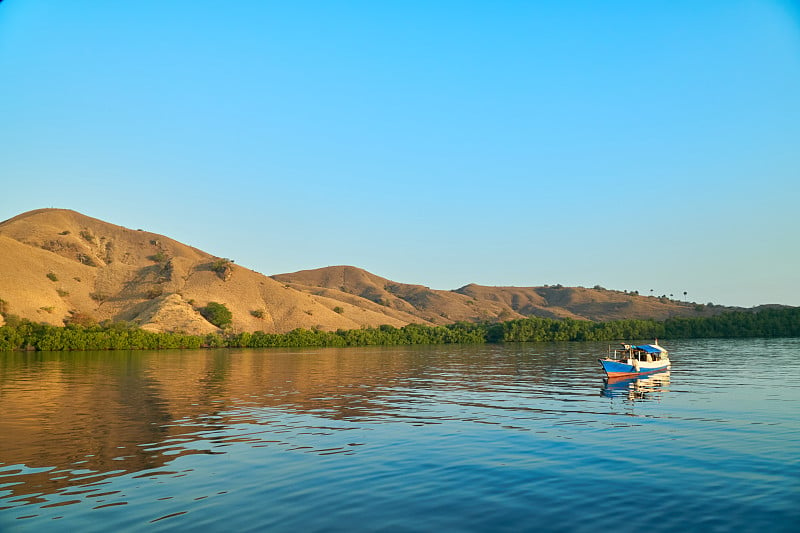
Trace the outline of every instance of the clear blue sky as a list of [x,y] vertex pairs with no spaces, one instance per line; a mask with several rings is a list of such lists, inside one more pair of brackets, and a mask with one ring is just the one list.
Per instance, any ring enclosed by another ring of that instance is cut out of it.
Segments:
[[793,1],[396,1],[160,1],[4,0],[0,12],[0,220],[40,207],[66,207],[117,224],[161,233],[268,275],[347,263],[398,281],[451,290],[468,283],[527,286],[557,283],[680,295],[693,301],[748,306],[764,303],[800,304],[800,5]]

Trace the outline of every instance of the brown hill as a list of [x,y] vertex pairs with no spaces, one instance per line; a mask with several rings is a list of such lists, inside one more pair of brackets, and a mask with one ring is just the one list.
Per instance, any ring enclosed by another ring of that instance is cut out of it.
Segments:
[[536,287],[489,287],[474,285],[468,285],[456,291],[469,295],[480,301],[489,299],[501,302],[512,311],[527,316],[536,316],[552,318],[569,318],[601,321],[627,319],[652,319],[661,320],[675,316],[706,316],[719,311],[706,308],[698,309],[695,304],[664,298],[649,297],[618,291],[596,288],[550,286]]
[[158,234],[116,226],[69,210],[43,209],[22,214],[0,224],[0,298],[5,311],[34,321],[60,325],[70,320],[130,321],[152,331],[183,331],[194,334],[218,330],[200,314],[199,309],[213,301],[225,304],[232,312],[234,330],[284,332],[297,328],[349,329],[383,324],[404,325],[411,320],[341,301],[297,291],[273,279]]
[[453,291],[434,290],[424,286],[398,283],[351,266],[334,266],[273,276],[273,278],[301,291],[313,294],[322,294],[332,299],[356,305],[377,305],[417,317],[417,321],[441,324],[463,321],[502,321],[531,316],[596,320],[637,319],[663,319],[675,316],[707,316],[719,312],[725,308],[711,308],[665,298],[648,297],[635,294],[596,288],[550,286],[538,287],[491,287],[472,284]]
[[450,291],[433,290],[425,286],[399,283],[380,277],[358,268],[350,266],[336,266],[272,276],[274,279],[287,284],[295,289],[310,293],[323,294],[329,298],[358,305],[375,306],[382,307],[390,312],[399,312],[405,317],[412,317],[409,321],[436,324],[445,324],[457,321],[473,321],[490,320],[502,312],[502,307],[489,302],[483,307],[477,307],[469,296]]
[[24,213],[0,224],[0,312],[60,326],[70,321],[129,321],[151,331],[180,331],[196,333],[219,331],[199,313],[211,301],[222,303],[232,312],[234,331],[286,332],[296,328],[348,329],[385,324],[400,326],[410,323],[444,324],[460,321],[499,321],[530,316],[598,320],[708,315],[723,309],[609,290],[560,287],[492,287],[469,285],[453,291],[433,290],[426,286],[398,283],[351,266],[328,267],[268,277],[155,233],[116,226],[69,210],[45,209]]

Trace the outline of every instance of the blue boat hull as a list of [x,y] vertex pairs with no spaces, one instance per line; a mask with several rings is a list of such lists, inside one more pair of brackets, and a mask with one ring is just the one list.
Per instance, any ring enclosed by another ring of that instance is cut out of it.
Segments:
[[603,369],[609,377],[617,377],[645,375],[668,370],[670,366],[669,362],[640,363],[638,371],[635,366],[621,361],[609,359],[598,359]]

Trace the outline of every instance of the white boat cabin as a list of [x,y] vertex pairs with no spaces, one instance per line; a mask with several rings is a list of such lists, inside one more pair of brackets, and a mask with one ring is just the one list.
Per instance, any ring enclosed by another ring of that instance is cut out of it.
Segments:
[[614,359],[623,359],[634,360],[642,362],[654,362],[668,359],[668,352],[662,347],[658,345],[657,342],[652,344],[638,345],[622,344],[622,349],[614,349]]

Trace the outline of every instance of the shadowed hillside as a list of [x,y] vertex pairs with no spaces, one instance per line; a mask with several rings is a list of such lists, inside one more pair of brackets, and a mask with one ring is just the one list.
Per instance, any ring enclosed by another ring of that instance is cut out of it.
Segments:
[[350,266],[336,266],[268,277],[158,234],[116,226],[69,210],[45,209],[24,213],[0,224],[0,314],[13,314],[32,321],[60,325],[72,322],[126,321],[151,331],[180,331],[197,335],[219,330],[202,315],[209,302],[220,302],[232,312],[232,331],[287,332],[297,328],[332,330],[384,325],[400,326],[411,323],[446,324],[457,322],[496,322],[531,316],[596,320],[632,318],[662,319],[674,316],[706,316],[720,312],[726,308],[703,306],[610,290],[560,287],[493,287],[469,285],[453,291],[433,290],[425,286],[399,283]]

